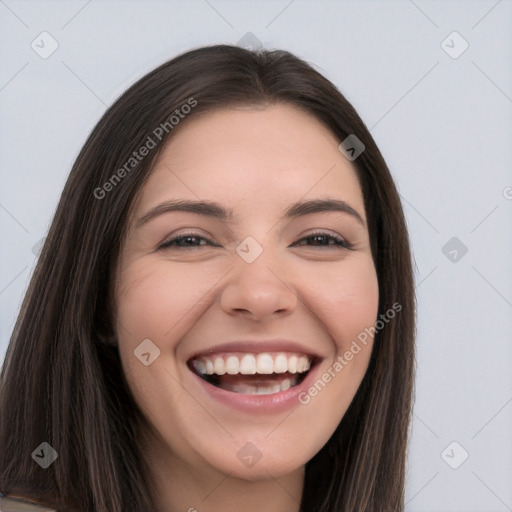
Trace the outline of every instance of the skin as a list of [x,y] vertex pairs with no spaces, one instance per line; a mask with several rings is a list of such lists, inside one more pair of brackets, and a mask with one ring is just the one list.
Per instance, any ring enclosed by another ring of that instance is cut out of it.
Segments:
[[[362,193],[354,167],[338,150],[339,141],[322,123],[296,107],[281,104],[265,108],[240,108],[211,112],[180,127],[160,156],[134,208],[120,262],[116,294],[116,319],[120,356],[129,387],[148,424],[140,441],[151,476],[153,497],[157,512],[191,511],[298,511],[303,488],[305,464],[322,448],[337,427],[356,392],[368,366],[373,341],[370,337],[366,346],[306,405],[298,404],[286,412],[258,414],[238,411],[213,399],[207,401],[195,375],[187,368],[186,359],[201,351],[232,340],[285,338],[303,343],[322,357],[319,376],[347,351],[358,334],[375,323],[378,307],[378,282],[371,253]],[[237,217],[228,222],[194,213],[177,211],[164,213],[137,228],[136,221],[161,202],[173,199],[210,200],[232,209]],[[328,197],[345,201],[362,216],[362,223],[348,213],[320,212],[287,219],[282,214],[295,201]],[[250,265],[234,249],[249,235],[261,245],[263,253]],[[133,353],[143,339],[150,339],[160,350],[159,357],[146,367]],[[253,467],[245,467],[236,454],[248,442],[254,443],[263,456]],[[353,243],[353,250],[303,238],[318,230]],[[162,242],[192,232],[219,246],[203,245],[205,240],[158,250]]]

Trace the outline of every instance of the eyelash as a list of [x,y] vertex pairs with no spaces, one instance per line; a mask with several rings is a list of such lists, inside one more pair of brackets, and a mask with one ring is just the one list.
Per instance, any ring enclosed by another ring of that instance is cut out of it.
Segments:
[[[353,246],[352,244],[340,237],[327,233],[319,231],[310,234],[294,243],[291,247],[295,247],[301,241],[314,237],[324,237],[334,241],[334,244],[312,246],[310,247],[329,248],[335,248],[352,250]],[[192,246],[177,246],[175,247],[185,249],[188,248],[195,248],[206,245],[211,245],[219,248],[219,244],[213,244],[207,239],[195,233],[186,233],[165,242],[159,246],[157,250],[164,250],[170,248],[176,242],[188,238],[194,238],[203,240],[207,240],[208,243]]]

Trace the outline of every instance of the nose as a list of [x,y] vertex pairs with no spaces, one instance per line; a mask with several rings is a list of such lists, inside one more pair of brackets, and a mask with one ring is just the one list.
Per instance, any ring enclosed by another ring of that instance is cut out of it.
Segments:
[[266,248],[259,257],[250,264],[237,255],[234,256],[234,268],[229,274],[229,280],[225,284],[221,292],[220,303],[223,310],[230,315],[243,315],[256,320],[262,320],[275,314],[286,315],[291,313],[297,308],[298,298],[282,269],[283,265],[274,258],[266,257],[271,252]]

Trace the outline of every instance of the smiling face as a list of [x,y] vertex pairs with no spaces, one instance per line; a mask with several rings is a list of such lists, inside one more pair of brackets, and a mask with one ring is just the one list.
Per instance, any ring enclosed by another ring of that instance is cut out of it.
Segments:
[[372,338],[352,357],[345,357],[360,333],[375,323],[378,307],[378,284],[370,247],[363,197],[354,167],[338,150],[339,141],[317,119],[292,106],[282,104],[263,109],[234,109],[214,111],[181,127],[159,158],[137,202],[121,256],[116,293],[116,324],[122,366],[134,397],[151,427],[147,455],[162,465],[197,475],[218,472],[253,481],[299,473],[328,440],[349,406],[367,369],[372,349]]

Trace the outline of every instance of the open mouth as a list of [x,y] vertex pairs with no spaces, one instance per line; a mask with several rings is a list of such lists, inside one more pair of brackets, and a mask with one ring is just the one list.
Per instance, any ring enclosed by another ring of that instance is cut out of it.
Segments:
[[187,362],[188,366],[193,372],[211,385],[231,392],[256,395],[272,394],[287,390],[298,385],[304,380],[311,369],[316,363],[315,358],[309,355],[294,353],[267,353],[257,353],[219,354],[206,356],[194,357]]

